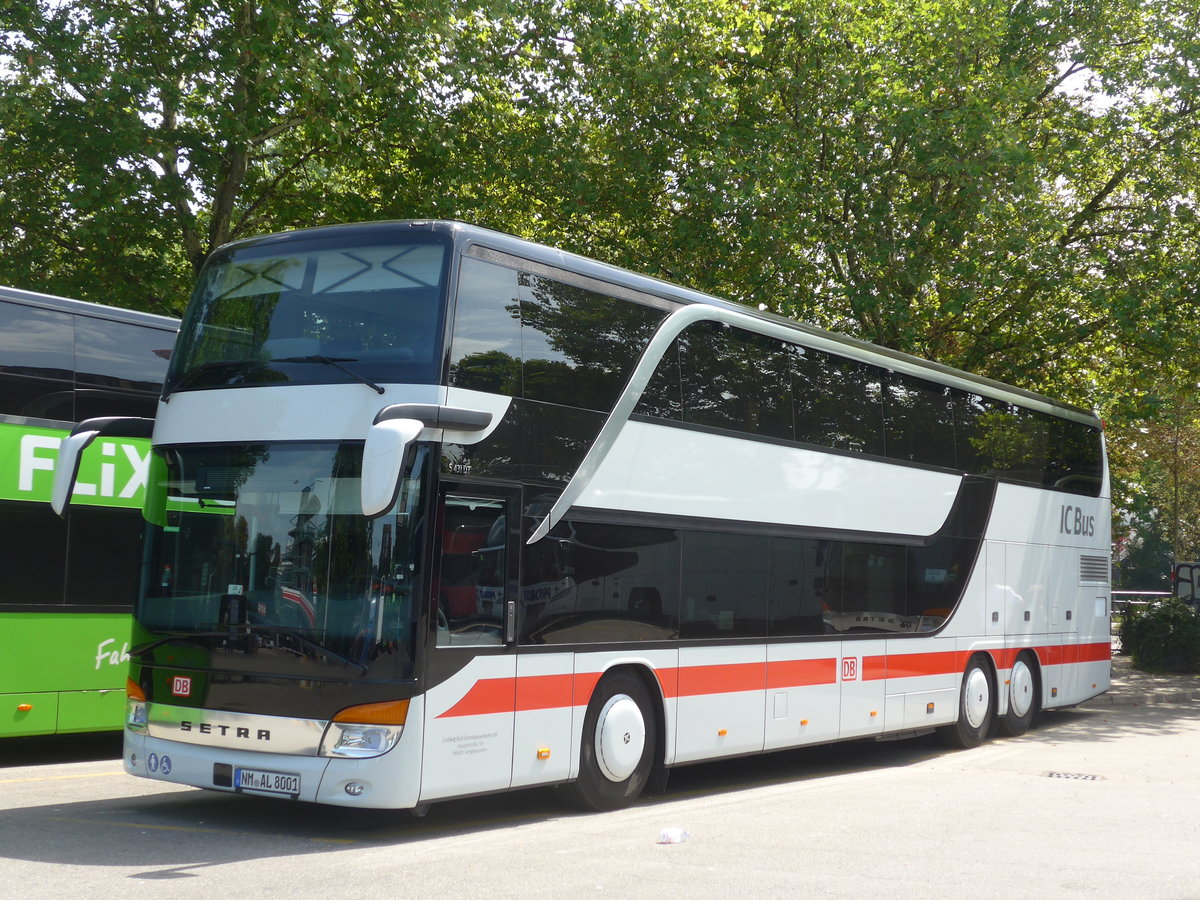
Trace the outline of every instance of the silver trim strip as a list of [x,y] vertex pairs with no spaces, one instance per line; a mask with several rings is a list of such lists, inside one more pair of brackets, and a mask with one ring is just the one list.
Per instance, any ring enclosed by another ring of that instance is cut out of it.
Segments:
[[248,714],[173,706],[157,703],[147,703],[147,723],[150,736],[166,740],[211,747],[317,757],[328,721]]
[[634,410],[655,370],[676,337],[688,327],[700,321],[715,321],[794,344],[865,362],[884,369],[911,375],[940,384],[1008,401],[1062,418],[1085,420],[1086,416],[1075,416],[1048,402],[991,390],[968,377],[960,377],[952,372],[933,372],[927,365],[896,358],[881,358],[879,354],[813,333],[798,335],[795,328],[721,307],[696,304],[681,308],[666,317],[651,339],[596,439],[570,481],[545,518],[532,534],[526,544],[533,544],[545,537],[586,489],[616,442],[622,429]]

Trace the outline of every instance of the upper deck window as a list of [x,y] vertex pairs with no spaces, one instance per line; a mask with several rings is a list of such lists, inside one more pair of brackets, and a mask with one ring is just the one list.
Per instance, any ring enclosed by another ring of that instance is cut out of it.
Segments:
[[216,255],[204,269],[185,318],[166,388],[168,393],[181,390],[288,384],[348,383],[357,380],[391,383],[436,383],[440,378],[444,287],[449,249],[446,240],[436,234],[378,229],[369,233],[335,234],[298,233],[293,237],[235,246]]
[[648,341],[665,316],[662,310],[636,302],[631,302],[551,278],[471,258],[462,259],[451,349],[450,383],[454,385],[570,407],[606,412],[612,409]]

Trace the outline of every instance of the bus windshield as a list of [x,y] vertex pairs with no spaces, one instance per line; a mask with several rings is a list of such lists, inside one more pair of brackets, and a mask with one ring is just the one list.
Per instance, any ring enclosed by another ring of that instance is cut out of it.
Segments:
[[182,328],[186,336],[168,374],[164,395],[186,390],[290,384],[392,383],[435,384],[440,376],[445,275],[449,256],[448,247],[436,234],[380,228],[331,238],[317,232],[235,245],[214,255],[202,273]]
[[[151,643],[164,636],[201,644],[214,651],[210,665],[221,668],[218,650],[233,651],[233,665],[244,667],[250,654],[263,650],[272,660],[253,666],[279,675],[407,677],[411,671],[413,628],[412,588],[420,555],[414,527],[420,510],[419,476],[404,483],[396,512],[376,520],[364,519],[359,508],[360,444],[346,442],[166,448],[155,452],[147,514],[150,519],[146,574],[135,614],[141,637]],[[424,469],[420,456],[413,471]]]

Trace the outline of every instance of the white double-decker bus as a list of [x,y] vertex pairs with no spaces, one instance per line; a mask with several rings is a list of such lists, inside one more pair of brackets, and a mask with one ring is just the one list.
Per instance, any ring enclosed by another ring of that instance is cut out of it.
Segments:
[[[633,802],[651,778],[687,763],[854,738],[937,731],[953,745],[975,746],[993,731],[1019,735],[1039,709],[1077,704],[1109,687],[1109,489],[1100,423],[1092,414],[1033,394],[492,231],[450,222],[389,222],[313,229],[233,243],[212,255],[189,306],[156,416],[146,512],[150,534],[137,598],[124,756],[130,774],[197,786],[349,806],[415,808],[446,798],[556,783],[581,807],[607,810]],[[84,422],[63,452],[137,423]]]

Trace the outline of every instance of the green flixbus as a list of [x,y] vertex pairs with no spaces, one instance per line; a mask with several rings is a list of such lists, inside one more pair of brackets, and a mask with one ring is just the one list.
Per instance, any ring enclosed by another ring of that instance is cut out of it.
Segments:
[[79,420],[100,416],[152,416],[179,325],[176,319],[0,286],[0,534],[0,738],[121,728],[129,648],[131,599],[136,595],[143,530],[142,515],[150,449],[149,439],[124,437],[97,441],[83,456],[73,500],[76,513],[65,521],[51,512],[50,500],[59,446]]

